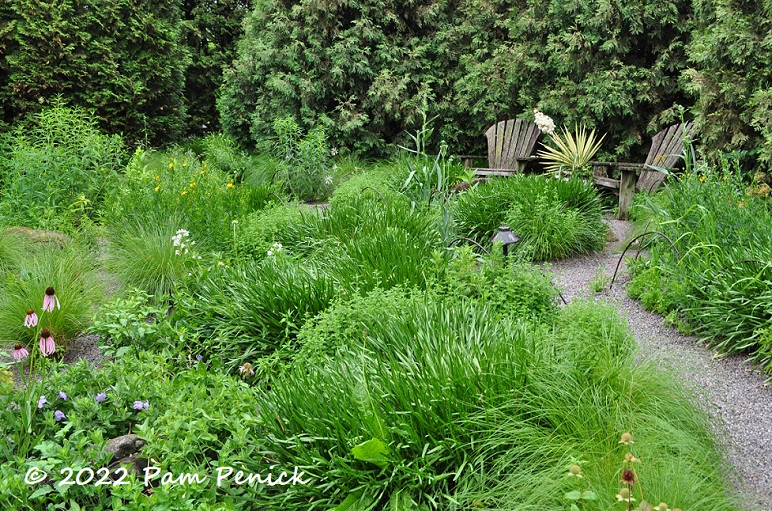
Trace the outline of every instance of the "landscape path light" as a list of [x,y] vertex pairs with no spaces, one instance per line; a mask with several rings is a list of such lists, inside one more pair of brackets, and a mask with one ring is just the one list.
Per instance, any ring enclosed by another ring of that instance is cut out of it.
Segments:
[[497,233],[489,240],[493,243],[500,242],[503,247],[503,253],[506,258],[508,255],[508,247],[512,245],[521,241],[521,239],[518,235],[511,231],[510,226],[499,226]]

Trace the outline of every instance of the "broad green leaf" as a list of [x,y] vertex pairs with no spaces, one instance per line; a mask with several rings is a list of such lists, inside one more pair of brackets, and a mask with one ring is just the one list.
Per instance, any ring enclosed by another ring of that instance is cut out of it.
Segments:
[[361,509],[365,509],[367,507],[364,503],[362,496],[364,491],[360,489],[349,494],[343,502],[330,511],[357,511]]
[[581,499],[581,495],[580,491],[576,490],[572,491],[565,494],[565,498],[571,500],[579,500]]
[[384,442],[377,438],[373,438],[352,448],[352,453],[357,460],[364,461],[374,464],[381,468],[386,467],[389,463],[388,457],[389,451],[388,447]]

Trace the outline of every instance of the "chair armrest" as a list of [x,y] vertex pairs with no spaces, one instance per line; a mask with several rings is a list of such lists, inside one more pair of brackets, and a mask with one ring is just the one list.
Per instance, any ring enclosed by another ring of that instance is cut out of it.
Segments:
[[486,159],[488,156],[478,155],[453,155],[462,161],[463,167],[469,168],[473,167],[474,160],[482,159]]

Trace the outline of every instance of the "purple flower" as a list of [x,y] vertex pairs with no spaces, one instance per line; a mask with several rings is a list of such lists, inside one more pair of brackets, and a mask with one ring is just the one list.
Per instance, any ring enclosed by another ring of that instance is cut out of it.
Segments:
[[47,329],[43,329],[40,334],[41,335],[39,343],[40,349],[44,357],[46,357],[54,353],[56,348],[54,340],[51,335],[50,331]]
[[106,399],[106,394],[104,393],[100,393],[96,395],[95,400],[99,403],[101,403],[105,401]]
[[17,361],[20,361],[28,357],[29,355],[28,351],[20,344],[16,343],[14,347],[12,354],[13,358]]
[[38,403],[37,405],[39,409],[42,409],[44,405],[48,403],[46,398],[45,396],[41,396],[38,401]]
[[68,397],[66,393],[61,391],[58,394],[61,399],[66,401]]
[[149,401],[145,400],[147,401],[141,402],[143,401],[134,401],[133,406],[134,410],[147,410],[149,407]]
[[37,326],[38,322],[38,317],[33,309],[27,309],[26,316],[24,322],[24,327],[31,328]]
[[60,309],[60,304],[58,299],[55,294],[54,287],[48,287],[45,292],[43,307],[43,311],[52,312],[55,305],[57,309]]
[[66,415],[62,412],[60,410],[56,410],[54,414],[55,419],[57,422],[62,420],[66,418]]
[[198,362],[201,362],[203,358],[203,356],[199,354],[197,355],[195,356],[197,357],[195,357]]

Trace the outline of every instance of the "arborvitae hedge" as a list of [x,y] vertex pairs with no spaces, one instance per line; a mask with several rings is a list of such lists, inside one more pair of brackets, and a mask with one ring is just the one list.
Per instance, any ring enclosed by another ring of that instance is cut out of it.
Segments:
[[14,120],[35,112],[58,94],[72,105],[93,109],[108,133],[122,133],[132,142],[160,143],[175,140],[183,131],[186,113],[183,94],[187,52],[181,43],[181,0],[4,0],[0,22],[0,100],[7,120]]
[[692,67],[685,73],[684,82],[697,98],[694,108],[698,115],[702,140],[711,155],[715,156],[722,152],[739,151],[739,156],[756,157],[767,167],[772,163],[772,2],[726,0],[694,0],[696,22],[688,52]]
[[321,1],[257,0],[251,13],[246,17],[244,31],[239,47],[239,56],[232,69],[226,71],[224,90],[218,103],[223,126],[244,142],[270,134],[273,119],[293,114],[308,125],[320,122],[332,126],[334,139],[353,149],[377,152],[387,143],[398,139],[406,127],[414,125],[425,95],[431,95],[437,103],[451,103],[449,71],[456,70],[460,52],[445,44],[445,39],[453,37],[442,32],[452,28],[460,2],[453,0],[403,2],[399,0],[383,0]]
[[240,35],[244,15],[249,11],[249,0],[183,0],[184,42],[190,53],[190,64],[186,71],[185,94],[188,116],[188,132],[193,135],[220,130],[219,116],[215,105],[216,94],[222,81],[222,73],[224,68],[230,65],[235,57],[236,39]]
[[605,148],[626,157],[639,150],[662,123],[660,113],[685,99],[677,80],[686,63],[684,47],[689,37],[684,19],[690,17],[689,0],[612,0],[605,2],[570,1],[566,2],[463,0],[362,0],[338,1],[303,0],[299,2],[259,0],[248,17],[235,66],[227,72],[219,104],[224,127],[244,141],[258,141],[270,134],[273,118],[294,113],[307,124],[330,123],[336,142],[358,151],[379,152],[387,143],[404,140],[404,131],[415,129],[423,100],[428,97],[429,115],[439,114],[437,136],[446,139],[458,153],[484,149],[484,130],[497,119],[527,115],[535,105],[562,123],[582,122],[610,131]]

